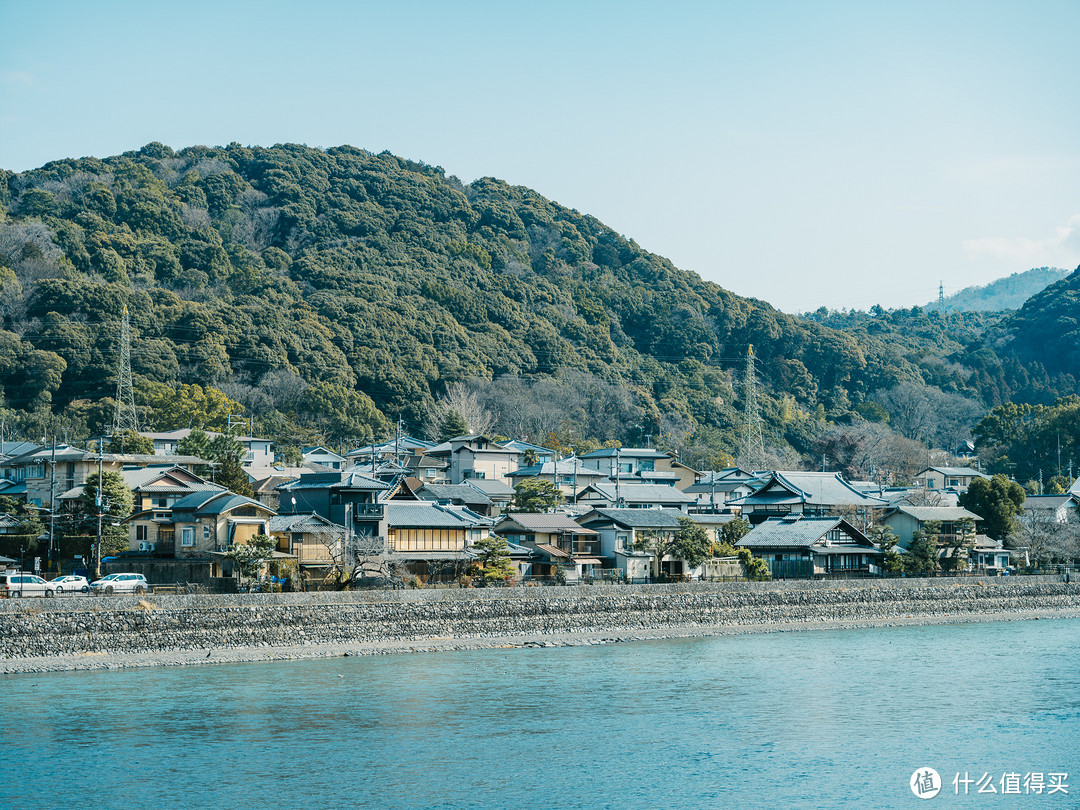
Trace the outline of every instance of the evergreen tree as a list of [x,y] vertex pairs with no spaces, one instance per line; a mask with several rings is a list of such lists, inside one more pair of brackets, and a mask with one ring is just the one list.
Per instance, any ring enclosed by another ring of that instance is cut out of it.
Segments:
[[247,475],[241,467],[238,456],[234,454],[226,454],[221,459],[215,482],[233,492],[254,499],[254,491]]
[[458,411],[452,409],[447,411],[439,425],[440,441],[445,441],[459,436],[468,435],[469,431],[469,426],[465,419]]
[[478,541],[471,548],[478,554],[477,561],[482,569],[482,575],[486,583],[503,582],[513,577],[516,572],[509,555],[509,548],[506,539],[493,535]]
[[560,489],[554,484],[545,480],[532,478],[521,481],[515,487],[515,492],[508,507],[508,512],[544,513],[549,511],[562,502],[564,497]]
[[109,442],[105,447],[105,452],[117,454],[134,454],[153,455],[155,450],[153,440],[143,436],[134,431],[127,430],[111,435]]
[[995,474],[991,480],[977,478],[970,483],[968,490],[958,498],[959,505],[983,518],[982,527],[985,533],[996,540],[1004,542],[1019,531],[1019,517],[1024,511],[1023,505],[1026,497],[1023,487],[1002,474]]

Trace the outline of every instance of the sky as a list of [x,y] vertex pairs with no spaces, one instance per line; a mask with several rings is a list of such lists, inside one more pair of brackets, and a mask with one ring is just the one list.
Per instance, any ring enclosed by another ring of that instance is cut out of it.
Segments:
[[325,148],[346,144],[438,165],[467,183],[487,175],[532,188],[563,205],[588,214],[684,269],[788,312],[921,306],[937,297],[1034,267],[1080,265],[1080,53],[1080,2],[1060,2],[779,2],[484,2],[330,2],[80,2],[0,0],[0,168],[22,172],[60,158],[115,155],[157,140],[170,146],[299,143]]

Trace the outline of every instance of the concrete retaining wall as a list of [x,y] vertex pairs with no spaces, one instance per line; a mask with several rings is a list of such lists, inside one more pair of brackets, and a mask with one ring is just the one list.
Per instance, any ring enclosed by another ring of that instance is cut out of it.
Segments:
[[0,601],[0,656],[15,657],[62,655],[95,652],[151,652],[187,649],[458,638],[632,629],[805,621],[850,620],[1013,612],[1057,608],[1080,608],[1080,583],[1066,584],[1055,576],[1003,579],[880,580],[515,588],[505,589],[274,594],[33,599]]

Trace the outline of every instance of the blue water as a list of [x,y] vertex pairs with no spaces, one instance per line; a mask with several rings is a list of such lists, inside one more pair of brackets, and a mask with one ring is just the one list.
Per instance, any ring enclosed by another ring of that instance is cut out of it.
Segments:
[[[1080,619],[1027,622],[773,634],[626,643],[599,647],[475,651],[252,664],[0,677],[4,723],[0,747],[0,807],[47,808],[81,804],[95,808],[580,807],[644,808],[927,807],[908,788],[913,770],[932,766],[944,777],[945,787],[929,806],[1080,807]],[[1068,772],[1069,794],[1039,795],[953,795],[952,776],[966,771],[974,778],[1011,772]]]

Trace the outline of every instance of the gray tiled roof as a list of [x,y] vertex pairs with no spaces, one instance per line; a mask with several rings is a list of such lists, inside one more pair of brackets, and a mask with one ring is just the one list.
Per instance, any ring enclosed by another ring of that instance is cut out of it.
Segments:
[[944,467],[932,466],[922,471],[932,470],[947,476],[991,478],[988,475],[978,470],[968,467]]
[[511,478],[528,477],[543,475],[576,475],[582,478],[601,478],[605,475],[594,468],[586,466],[579,461],[575,464],[574,459],[566,459],[558,461],[550,461],[519,468],[510,474]]
[[1076,496],[1071,493],[1066,493],[1055,495],[1031,495],[1027,496],[1023,505],[1026,510],[1047,510],[1051,509],[1055,510],[1072,503],[1076,503]]
[[[772,518],[758,525],[735,544],[740,547],[755,548],[809,548],[833,529],[842,524],[848,533],[857,538],[860,533],[841,519],[836,517],[800,518]],[[872,550],[871,545],[859,547]]]
[[345,528],[315,514],[294,514],[292,515],[276,515],[270,518],[267,523],[269,531],[273,532],[298,531],[313,531],[335,533],[344,533]]
[[563,514],[554,513],[550,514],[542,513],[512,513],[503,516],[498,523],[499,528],[510,522],[516,523],[527,531],[546,533],[569,532],[584,534],[595,534],[592,530],[583,528],[578,522]]
[[432,500],[459,501],[466,505],[491,506],[493,502],[489,497],[478,490],[466,484],[451,485],[447,484],[426,484],[419,488],[417,494],[421,496],[430,495]]
[[887,505],[884,499],[865,495],[847,484],[838,473],[802,472],[785,472],[773,473],[756,491],[732,503],[743,506],[805,503],[813,505],[834,506],[855,506],[874,507]]
[[622,509],[614,508],[608,509],[603,508],[595,510],[581,519],[583,525],[594,523],[614,522],[630,528],[641,529],[677,529],[681,526],[678,517],[690,517],[677,510],[669,509]]
[[337,472],[333,471],[308,473],[302,474],[296,481],[283,485],[278,489],[285,491],[312,489],[343,489],[373,491],[380,491],[388,489],[389,485],[384,482],[370,476],[363,474],[353,468],[347,471]]
[[933,521],[957,521],[965,519],[970,519],[981,522],[981,517],[961,507],[936,506],[910,506],[902,504],[897,507],[896,511],[909,515],[920,522]]
[[593,489],[605,498],[614,501],[617,496],[624,502],[645,503],[670,503],[677,504],[694,502],[694,498],[671,486],[660,484],[620,484],[617,493],[615,483],[595,483],[583,492]]
[[391,527],[407,527],[411,528],[430,527],[437,528],[441,527],[460,528],[474,526],[490,525],[490,520],[465,509],[450,509],[434,503],[418,502],[400,502],[390,501],[385,504],[385,513],[387,524]]
[[581,458],[586,458],[590,459],[599,458],[649,458],[654,459],[665,458],[666,454],[651,448],[602,448],[582,455]]
[[465,485],[475,488],[489,497],[499,497],[500,499],[514,495],[515,491],[513,487],[501,481],[494,479],[469,479]]

